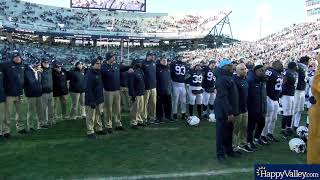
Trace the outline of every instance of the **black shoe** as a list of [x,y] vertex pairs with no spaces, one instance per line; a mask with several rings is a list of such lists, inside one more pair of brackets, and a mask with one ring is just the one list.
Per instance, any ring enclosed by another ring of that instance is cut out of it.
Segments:
[[106,129],[107,133],[112,134],[113,132],[112,128],[108,128]]
[[42,129],[48,129],[50,127],[47,125],[43,125],[39,127]]
[[220,162],[225,160],[227,158],[223,155],[218,155],[217,158],[218,162],[219,160]]
[[175,122],[177,120],[170,118],[169,117],[168,122]]
[[275,142],[281,142],[279,140],[275,138],[272,134],[267,134],[266,138],[270,141]]
[[185,113],[183,113],[181,119],[185,121],[186,121],[188,117],[187,116]]
[[287,128],[286,132],[287,130],[287,135],[289,136],[293,136],[294,134],[292,128]]
[[208,114],[204,114],[202,117],[203,120],[208,120],[209,119],[209,115]]
[[102,131],[104,130],[100,131],[97,131],[96,134],[99,135],[106,135],[107,133],[107,131]]
[[173,114],[173,120],[176,121],[178,120],[178,118],[177,114]]
[[121,126],[119,126],[114,129],[117,131],[125,131],[125,129]]
[[267,145],[268,142],[270,142],[268,138],[266,136],[262,136],[262,134],[260,138],[264,143],[265,141]]
[[146,127],[146,124],[142,123],[138,123],[137,126],[142,127]]
[[96,135],[97,134],[93,133],[86,136],[90,139],[97,139]]
[[129,128],[136,130],[139,129],[138,125],[133,125]]
[[257,146],[253,143],[250,143],[250,147],[249,145],[250,149],[253,149],[251,150],[255,151],[257,150]]
[[258,139],[255,138],[254,141],[254,143],[259,145],[262,146],[266,145],[268,143],[264,141],[260,138]]
[[288,139],[288,135],[286,130],[281,130],[282,138],[286,140]]
[[4,139],[10,139],[11,137],[11,135],[9,133],[5,133],[3,136]]
[[253,152],[253,150],[247,145],[243,145],[245,146],[239,146],[238,148],[243,151],[249,153]]
[[[23,130],[18,131],[19,134],[29,134],[27,130],[23,129]],[[30,131],[32,129],[31,127]]]
[[158,119],[157,118],[154,122],[154,124],[160,124],[161,121]]

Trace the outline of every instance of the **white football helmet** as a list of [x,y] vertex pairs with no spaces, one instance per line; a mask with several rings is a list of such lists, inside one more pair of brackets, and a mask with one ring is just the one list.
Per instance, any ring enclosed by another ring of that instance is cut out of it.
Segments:
[[298,138],[294,138],[290,140],[289,143],[289,147],[291,151],[298,153],[304,153],[306,150],[306,145],[304,141],[302,139]]
[[189,117],[188,117],[187,121],[190,126],[195,126],[199,124],[200,123],[200,119],[196,116],[191,116]]
[[304,140],[305,138],[305,141],[308,137],[308,128],[304,126],[299,126],[296,131],[297,135],[302,139]]
[[211,113],[209,116],[209,120],[207,121],[212,122],[216,122],[215,114]]

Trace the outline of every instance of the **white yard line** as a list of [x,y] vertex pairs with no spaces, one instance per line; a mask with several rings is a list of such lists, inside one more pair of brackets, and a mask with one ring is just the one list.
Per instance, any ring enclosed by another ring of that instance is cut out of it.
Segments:
[[214,176],[230,174],[235,173],[246,173],[253,172],[253,168],[241,168],[237,169],[233,169],[217,170],[209,171],[189,172],[176,173],[164,174],[144,175],[124,176],[114,177],[96,178],[89,178],[87,179],[94,180],[133,180],[152,179],[159,179],[178,178],[188,177],[207,176]]

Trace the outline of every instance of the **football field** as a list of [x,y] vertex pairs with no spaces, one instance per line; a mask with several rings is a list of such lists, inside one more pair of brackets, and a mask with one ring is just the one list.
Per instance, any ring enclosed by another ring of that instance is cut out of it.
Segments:
[[[220,163],[216,160],[215,149],[215,124],[202,121],[198,127],[191,127],[182,121],[157,125],[151,125],[145,128],[137,130],[129,129],[129,121],[126,112],[123,112],[123,123],[127,131],[121,132],[115,132],[111,135],[99,136],[97,140],[87,139],[86,135],[85,120],[80,119],[63,121],[59,122],[49,130],[39,130],[33,134],[21,136],[13,133],[11,140],[0,141],[0,179],[28,179],[32,180],[41,179],[182,179],[197,179],[254,179],[254,164],[261,163],[267,164],[271,163],[280,164],[301,164],[306,162],[306,154],[297,154],[290,151],[288,145],[288,141],[282,140],[278,143],[262,146],[256,152],[243,154],[241,158],[228,158],[224,163]],[[276,133],[280,132],[280,118],[277,124]],[[280,139],[279,134],[276,135]]]

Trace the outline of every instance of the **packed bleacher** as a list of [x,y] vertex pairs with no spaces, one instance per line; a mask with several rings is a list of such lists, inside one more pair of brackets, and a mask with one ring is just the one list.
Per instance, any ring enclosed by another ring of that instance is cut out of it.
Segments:
[[30,3],[17,0],[8,0],[0,3],[0,18],[3,19],[3,25],[12,28],[20,28],[42,32],[65,33],[77,34],[98,35],[136,36],[143,37],[176,37],[174,38],[185,37],[196,38],[203,37],[208,34],[213,27],[227,15],[231,11],[217,11],[189,13],[177,13],[168,15],[163,13],[142,13],[120,12],[95,10],[73,9],[61,8]]

